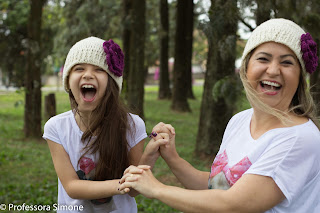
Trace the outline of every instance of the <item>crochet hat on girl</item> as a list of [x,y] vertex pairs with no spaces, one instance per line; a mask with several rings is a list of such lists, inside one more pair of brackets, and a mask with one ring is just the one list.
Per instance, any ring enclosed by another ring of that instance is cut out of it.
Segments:
[[84,63],[94,65],[99,67],[103,69],[114,79],[118,86],[120,91],[121,91],[123,79],[122,76],[123,66],[123,54],[119,46],[111,40],[105,41],[99,38],[95,37],[89,37],[79,41],[73,45],[68,54],[64,65],[63,74],[63,84],[65,91],[69,92],[68,84],[67,80],[71,70],[74,65]]
[[291,21],[286,19],[279,18],[277,19],[271,19],[263,23],[256,28],[252,33],[246,44],[242,57],[242,63],[244,63],[244,60],[249,53],[258,46],[263,43],[272,41],[283,44],[290,48],[294,52],[298,59],[304,72],[306,71],[311,74],[316,68],[318,64],[318,59],[316,51],[317,47],[310,34],[305,32],[302,28],[295,23]]

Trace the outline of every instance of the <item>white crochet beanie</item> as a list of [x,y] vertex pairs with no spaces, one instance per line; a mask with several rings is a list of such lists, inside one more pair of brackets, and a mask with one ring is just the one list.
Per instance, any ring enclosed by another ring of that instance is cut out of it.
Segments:
[[271,19],[263,23],[256,28],[252,33],[246,44],[242,57],[242,63],[246,63],[244,61],[247,55],[254,49],[258,46],[263,43],[272,41],[283,44],[290,48],[294,52],[298,59],[304,72],[306,71],[305,65],[304,61],[302,57],[301,44],[301,36],[306,33],[302,28],[293,22],[289,20],[280,18],[276,19]]
[[[84,63],[94,65],[99,67],[103,69],[114,79],[118,86],[120,91],[121,91],[123,79],[122,76],[122,69],[120,74],[116,74],[109,69],[108,64],[106,58],[108,57],[104,48],[104,44],[106,41],[96,37],[89,37],[79,41],[71,47],[67,56],[66,59],[63,70],[63,85],[66,92],[69,92],[68,83],[67,81],[71,68],[77,64]],[[120,47],[111,40],[107,41],[112,43],[113,45],[117,45],[121,51]],[[123,60],[122,63],[123,65]]]

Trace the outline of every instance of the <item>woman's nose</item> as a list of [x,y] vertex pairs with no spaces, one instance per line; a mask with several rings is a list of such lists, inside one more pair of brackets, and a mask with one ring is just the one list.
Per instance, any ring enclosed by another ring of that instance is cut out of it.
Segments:
[[269,74],[271,76],[276,76],[280,74],[280,64],[276,62],[271,62],[273,63],[270,63],[267,70],[267,74]]

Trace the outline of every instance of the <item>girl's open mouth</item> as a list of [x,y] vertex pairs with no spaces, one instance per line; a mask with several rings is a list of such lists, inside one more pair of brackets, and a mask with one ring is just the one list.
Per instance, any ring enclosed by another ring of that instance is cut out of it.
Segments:
[[83,97],[84,101],[88,102],[92,102],[95,98],[97,89],[96,91],[96,89],[93,85],[89,84],[85,84],[81,86],[81,93]]

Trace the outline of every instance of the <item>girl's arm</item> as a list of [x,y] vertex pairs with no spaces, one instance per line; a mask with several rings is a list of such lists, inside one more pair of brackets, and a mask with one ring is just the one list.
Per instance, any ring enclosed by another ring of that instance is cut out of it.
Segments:
[[[133,147],[131,149],[129,152],[130,164],[136,166],[138,166],[141,159],[141,157],[143,153],[144,145],[145,141],[143,140],[141,141]],[[140,193],[133,189],[126,189],[127,190],[123,190],[123,192],[128,192],[129,195],[133,197],[137,196]],[[118,186],[119,188],[119,184],[118,182]],[[145,164],[147,164],[146,162]]]
[[167,186],[159,182],[152,174],[151,170],[145,170],[141,173],[134,173],[140,169],[131,167],[127,175],[123,177],[121,181],[124,183],[120,186],[120,190],[126,187],[132,187],[148,198],[157,199],[166,204],[180,211],[185,212],[226,212],[230,213],[235,212],[244,212],[248,213],[253,212],[263,212],[273,207],[285,199],[285,197],[272,178],[264,176],[248,174],[244,175],[228,190],[206,189],[208,190],[191,190],[179,188],[180,187]]
[[56,143],[52,141],[47,139],[47,141],[51,154],[54,166],[57,174],[64,188],[69,196],[74,199],[84,199],[88,200],[95,199],[100,199],[120,194],[124,194],[124,191],[118,191],[119,185],[119,179],[110,180],[104,181],[96,181],[80,180],[73,167],[70,161],[69,155],[67,154],[62,145]]

